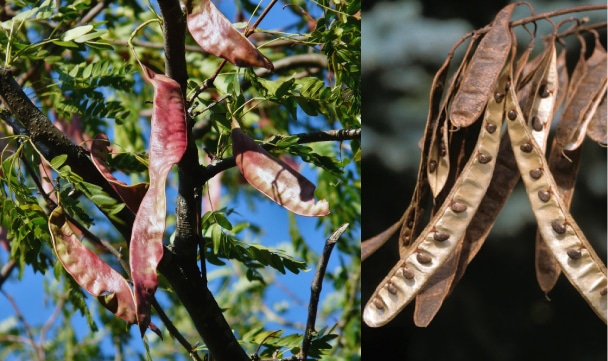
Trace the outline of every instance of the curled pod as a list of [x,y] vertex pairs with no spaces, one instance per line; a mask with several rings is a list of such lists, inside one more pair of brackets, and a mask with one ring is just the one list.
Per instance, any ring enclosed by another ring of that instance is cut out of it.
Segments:
[[142,335],[150,321],[150,308],[158,283],[156,268],[163,254],[163,236],[165,228],[166,212],[166,196],[165,189],[167,177],[173,165],[180,161],[186,149],[187,143],[185,104],[179,84],[174,80],[162,74],[156,74],[147,67],[142,66],[144,79],[154,86],[153,113],[152,111],[149,158],[149,168],[150,186],[139,207],[133,226],[129,248],[130,253],[129,258],[137,310],[137,318]]

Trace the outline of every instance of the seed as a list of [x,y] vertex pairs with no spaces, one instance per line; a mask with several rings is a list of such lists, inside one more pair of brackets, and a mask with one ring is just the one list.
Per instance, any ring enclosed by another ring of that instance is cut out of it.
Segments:
[[444,143],[441,143],[440,156],[443,157],[446,155],[446,148]]
[[529,173],[531,178],[535,179],[539,179],[542,175],[543,173],[542,168],[539,168],[531,170],[530,171]]
[[490,133],[492,134],[493,133],[497,130],[497,128],[496,124],[491,123],[487,123],[489,124],[486,124],[486,130]]
[[431,173],[435,171],[437,166],[437,161],[433,160],[432,159],[429,163],[429,172]]
[[488,154],[480,153],[478,155],[478,160],[481,164],[485,164],[490,162],[492,160],[492,156]]
[[600,295],[605,296],[607,295],[608,291],[608,290],[606,287],[604,288],[600,291]]
[[555,221],[552,221],[551,225],[556,234],[562,234],[566,232],[566,224],[561,222],[557,220],[553,220]]
[[509,81],[508,79],[505,85],[505,91],[509,91],[511,84],[510,78]]
[[419,252],[416,254],[416,258],[420,264],[427,264],[431,263],[432,259],[430,255],[424,253]]
[[517,116],[517,114],[515,110],[509,110],[508,114],[508,118],[511,120],[515,120]]
[[579,249],[571,249],[567,251],[567,254],[571,259],[576,260],[580,258],[581,256],[581,250]]
[[389,293],[393,294],[393,295],[397,293],[397,289],[392,282],[389,281],[387,284],[387,289]]
[[520,149],[522,152],[529,153],[533,150],[533,147],[531,143],[524,143],[520,145]]
[[380,309],[384,309],[385,307],[385,306],[381,299],[377,297],[374,300],[374,304],[376,308]]
[[454,202],[451,204],[451,208],[454,212],[459,213],[466,211],[467,207],[465,204],[458,202]]
[[494,94],[494,98],[496,102],[497,103],[501,103],[505,96],[505,95],[506,94],[497,92]]
[[449,239],[450,235],[448,234],[449,233],[436,231],[433,236],[434,240],[439,242],[443,242]]
[[407,227],[411,229],[413,226],[413,222],[412,220],[408,221],[407,226]]
[[410,270],[404,265],[403,264],[402,269],[401,267],[403,277],[409,280],[413,279],[415,276],[414,272]]
[[542,131],[543,129],[543,124],[539,117],[537,116],[533,116],[532,119],[532,128],[536,131]]
[[551,196],[551,192],[546,190],[539,190],[538,192],[538,196],[541,201],[544,202],[548,202]]
[[552,92],[553,91],[548,89],[546,84],[541,84],[541,85],[539,88],[538,93],[541,97],[542,98],[546,98],[550,96]]

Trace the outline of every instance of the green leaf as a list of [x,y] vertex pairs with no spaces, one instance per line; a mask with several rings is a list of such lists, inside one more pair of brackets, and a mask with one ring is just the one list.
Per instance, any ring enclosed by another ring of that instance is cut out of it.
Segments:
[[67,154],[63,154],[53,158],[50,163],[50,164],[52,168],[57,170],[58,169],[64,164],[68,157]]
[[66,42],[74,40],[90,32],[94,29],[94,26],[90,25],[84,25],[69,30],[65,32],[62,38],[62,40]]

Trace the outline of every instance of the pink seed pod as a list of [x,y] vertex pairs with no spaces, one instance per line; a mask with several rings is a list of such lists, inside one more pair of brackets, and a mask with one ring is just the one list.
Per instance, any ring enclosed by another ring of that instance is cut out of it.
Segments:
[[98,134],[93,139],[91,147],[91,159],[96,167],[105,179],[109,182],[112,187],[118,194],[126,205],[127,208],[136,213],[148,188],[148,184],[144,183],[135,184],[130,186],[123,182],[116,179],[108,167],[105,162],[109,153],[108,146],[108,137],[104,134]]
[[249,184],[278,204],[296,214],[306,216],[323,216],[329,214],[329,203],[325,200],[321,200],[315,203],[314,194],[315,186],[307,179],[284,162],[274,157],[243,132],[233,119],[232,132],[232,147],[237,166],[240,171]]
[[234,28],[230,22],[215,6],[210,0],[195,0],[193,1],[186,1],[187,17],[187,26],[190,33],[194,39],[203,50],[216,56],[224,58],[233,64],[240,67],[263,67],[273,71],[274,67],[272,62],[268,59],[241,33]]
[[[92,295],[97,297],[101,304],[117,316],[129,323],[133,324],[137,322],[134,298],[127,281],[117,272],[104,262],[94,253],[84,246],[78,239],[67,221],[62,207],[58,206],[50,215],[48,223],[55,253],[65,269],[79,285]],[[152,323],[145,325],[161,337],[160,330]]]
[[172,166],[180,161],[187,147],[186,115],[185,104],[179,84],[174,80],[162,74],[157,74],[148,68],[142,65],[143,74],[145,79],[154,86],[154,94],[150,141],[149,162],[149,168],[150,186],[139,207],[133,226],[130,245],[130,266],[133,280],[138,322],[142,336],[150,321],[150,313],[151,303],[158,285],[158,280],[156,272],[157,266],[163,254],[163,236],[165,228],[166,212],[166,196],[165,192],[166,180]]

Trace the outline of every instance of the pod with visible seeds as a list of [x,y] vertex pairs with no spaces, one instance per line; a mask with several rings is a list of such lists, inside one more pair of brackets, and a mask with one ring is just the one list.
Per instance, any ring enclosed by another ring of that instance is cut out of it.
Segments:
[[[607,321],[606,296],[601,296],[600,291],[607,286],[606,267],[594,251],[559,196],[555,195],[545,199],[544,192],[556,188],[555,181],[549,172],[539,179],[532,179],[529,175],[531,170],[540,168],[549,169],[548,165],[544,157],[544,153],[535,142],[531,142],[533,148],[531,152],[522,152],[520,146],[525,143],[530,143],[532,136],[531,132],[525,122],[514,91],[507,93],[506,106],[516,112],[516,120],[507,122],[508,133],[511,140],[513,152],[519,169],[542,237],[571,283],[575,287],[601,319]],[[552,222],[556,219],[563,219],[568,226],[564,233],[555,238],[554,226]],[[577,250],[586,249],[575,262],[570,262],[569,250]]]
[[[372,327],[378,327],[384,325],[397,315],[420,291],[436,271],[440,269],[447,260],[463,237],[467,226],[473,217],[491,179],[500,142],[500,132],[488,132],[485,125],[491,123],[500,128],[503,118],[504,102],[498,103],[492,98],[488,103],[483,122],[475,147],[476,151],[493,156],[491,160],[485,164],[478,162],[476,157],[470,157],[442,205],[437,210],[429,223],[411,245],[402,257],[403,261],[392,269],[382,283],[378,286],[371,299],[380,298],[386,307],[381,312],[369,302],[363,313],[364,322]],[[453,199],[458,199],[466,208],[467,212],[456,214],[451,208]],[[396,295],[389,295],[385,285],[390,281],[401,291]],[[420,254],[432,256],[429,264],[424,264],[424,272],[420,270]],[[439,243],[435,239],[437,232],[450,233],[449,239]],[[507,70],[495,86],[499,89],[503,88],[507,80]],[[413,273],[411,279],[407,279],[404,275],[404,268]]]

